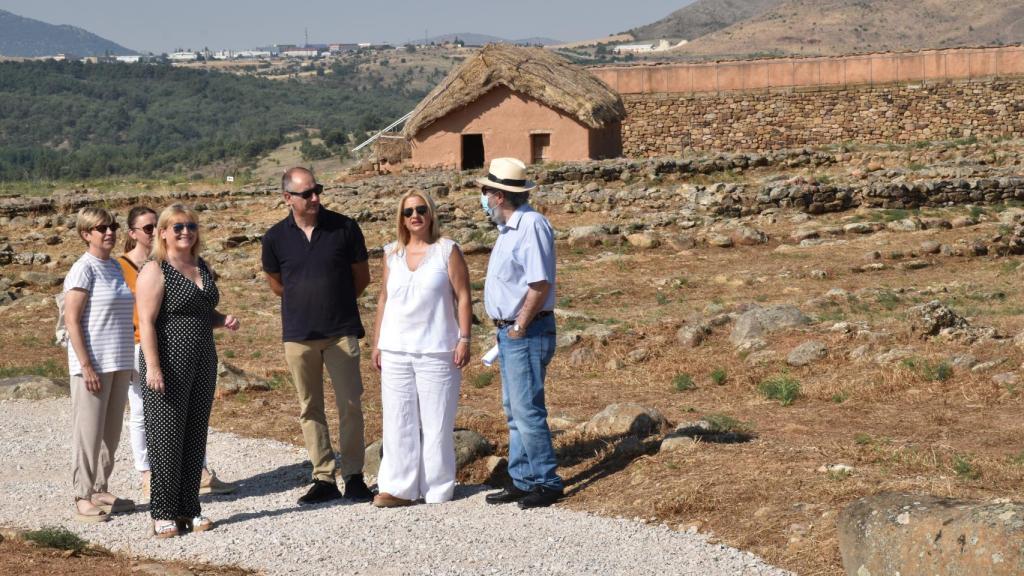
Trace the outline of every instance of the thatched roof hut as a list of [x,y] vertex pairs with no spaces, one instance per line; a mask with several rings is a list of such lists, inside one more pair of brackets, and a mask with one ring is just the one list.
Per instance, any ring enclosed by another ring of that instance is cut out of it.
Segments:
[[622,99],[603,82],[581,68],[570,63],[546,49],[499,44],[487,46],[450,73],[442,82],[423,99],[404,126],[403,134],[410,139],[424,128],[453,111],[468,105],[495,88],[501,86],[526,95],[575,117],[579,122],[592,129],[601,129],[614,122],[620,121],[626,114]]

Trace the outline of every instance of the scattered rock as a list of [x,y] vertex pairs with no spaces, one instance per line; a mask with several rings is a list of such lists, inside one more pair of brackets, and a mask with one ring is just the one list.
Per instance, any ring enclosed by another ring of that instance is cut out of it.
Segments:
[[928,254],[936,254],[940,253],[941,245],[939,242],[932,240],[925,240],[919,245],[919,249],[921,253]]
[[1011,372],[997,374],[992,376],[991,380],[994,384],[1005,387],[1012,387],[1016,386],[1020,383],[1021,379],[1017,373]]
[[569,357],[568,362],[570,366],[581,367],[593,366],[597,364],[598,357],[595,351],[589,347],[583,346],[574,350],[573,350]]
[[721,234],[712,234],[708,236],[708,243],[714,246],[722,248],[731,248],[734,244],[733,240],[729,237]]
[[971,371],[974,373],[986,372],[1003,364],[1008,360],[1005,356],[988,361],[979,363],[971,367]]
[[494,445],[477,432],[470,430],[457,430],[454,432],[455,440],[456,468],[460,469],[478,459],[482,457],[490,455],[494,452]]
[[900,264],[899,268],[906,270],[916,270],[925,268],[931,265],[927,260],[910,260]]
[[764,244],[768,242],[768,236],[763,232],[755,228],[747,226],[743,226],[732,231],[730,238],[735,244],[743,246],[750,246]]
[[503,457],[493,456],[489,456],[486,461],[485,465],[488,472],[488,477],[485,481],[486,484],[495,487],[506,487],[511,486],[511,479],[507,470],[507,459]]
[[787,365],[798,367],[808,365],[827,356],[827,347],[822,341],[808,341],[799,345],[790,352],[787,356]]
[[39,400],[43,399],[65,397],[69,396],[69,384],[61,380],[56,380],[40,376],[19,376],[0,379],[0,400],[17,399]]
[[910,326],[911,332],[922,338],[936,336],[945,328],[969,328],[968,322],[963,318],[937,300],[933,300],[927,303],[913,307],[909,311]]
[[660,244],[658,237],[651,233],[647,232],[631,234],[626,237],[627,242],[632,246],[643,249],[652,249],[658,247]]
[[241,369],[228,363],[223,361],[219,361],[217,369],[218,371],[216,388],[218,396],[221,396],[246,391],[266,391],[271,389],[269,382],[265,380],[248,375]]
[[375,479],[378,473],[383,453],[382,444],[382,440],[379,439],[367,446],[364,452],[364,463],[363,474],[368,477]]
[[1004,576],[1019,575],[1024,569],[1024,521],[1024,505],[1009,503],[983,503],[954,500],[935,496],[886,493],[858,499],[842,511],[838,518],[838,538],[844,568],[848,576],[914,575],[953,574],[961,576]]
[[748,365],[754,367],[761,367],[773,363],[778,360],[779,355],[776,351],[770,350],[761,350],[750,353],[746,358],[744,362]]
[[696,442],[694,438],[686,436],[669,436],[662,440],[659,450],[661,452],[670,452],[691,449],[695,446]]
[[657,432],[667,425],[667,421],[659,411],[633,403],[618,403],[610,405],[590,419],[584,426],[584,431],[590,434],[598,436],[645,435]]
[[737,345],[787,328],[791,328],[809,323],[810,319],[794,306],[790,305],[779,305],[767,307],[755,307],[745,312],[738,318],[730,335],[730,341]]
[[710,326],[702,322],[685,325],[677,331],[676,337],[679,344],[685,347],[694,348],[698,347],[712,331]]
[[631,351],[627,354],[627,358],[630,362],[634,364],[638,364],[643,362],[649,357],[649,353],[648,349],[644,348],[638,348]]

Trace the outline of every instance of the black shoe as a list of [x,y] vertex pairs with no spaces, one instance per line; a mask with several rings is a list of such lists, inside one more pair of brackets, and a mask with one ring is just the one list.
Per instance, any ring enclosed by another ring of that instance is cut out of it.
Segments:
[[518,505],[520,509],[529,509],[549,506],[563,497],[563,490],[558,490],[541,487],[537,487],[527,495],[519,501]]
[[342,498],[342,496],[335,483],[321,480],[314,480],[312,487],[308,490],[306,494],[298,499],[298,504],[303,505],[316,504]]
[[518,489],[514,486],[506,488],[498,492],[487,494],[484,500],[489,504],[504,504],[518,501],[530,494],[530,492]]
[[374,494],[366,485],[362,474],[356,474],[349,477],[345,484],[345,498],[357,502],[369,502],[373,500]]

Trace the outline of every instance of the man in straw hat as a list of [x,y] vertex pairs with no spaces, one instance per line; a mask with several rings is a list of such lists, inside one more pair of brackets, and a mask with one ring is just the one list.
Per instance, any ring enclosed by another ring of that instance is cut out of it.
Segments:
[[531,208],[528,203],[529,192],[537,186],[526,178],[526,167],[522,161],[512,158],[496,158],[490,162],[488,175],[475,181],[481,186],[481,203],[489,218],[498,225],[499,235],[490,256],[485,285],[485,309],[497,327],[503,402],[509,428],[509,446],[508,469],[513,486],[488,495],[485,500],[492,505],[515,502],[523,509],[549,506],[563,496],[564,483],[557,473],[557,462],[547,421],[547,412],[544,399],[544,383],[547,367],[554,353],[556,332],[553,310],[555,302],[555,254],[552,228],[546,218]]

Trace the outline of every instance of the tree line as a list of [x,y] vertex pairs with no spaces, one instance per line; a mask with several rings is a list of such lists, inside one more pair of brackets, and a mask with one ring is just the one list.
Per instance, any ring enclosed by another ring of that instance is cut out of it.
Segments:
[[0,181],[86,179],[120,175],[151,176],[190,170],[221,161],[251,162],[298,134],[314,129],[327,136],[333,151],[339,151],[350,139],[380,128],[412,109],[424,92],[375,82],[370,90],[350,69],[310,79],[271,80],[220,72],[147,64],[85,64],[78,62],[32,61],[0,63]]

